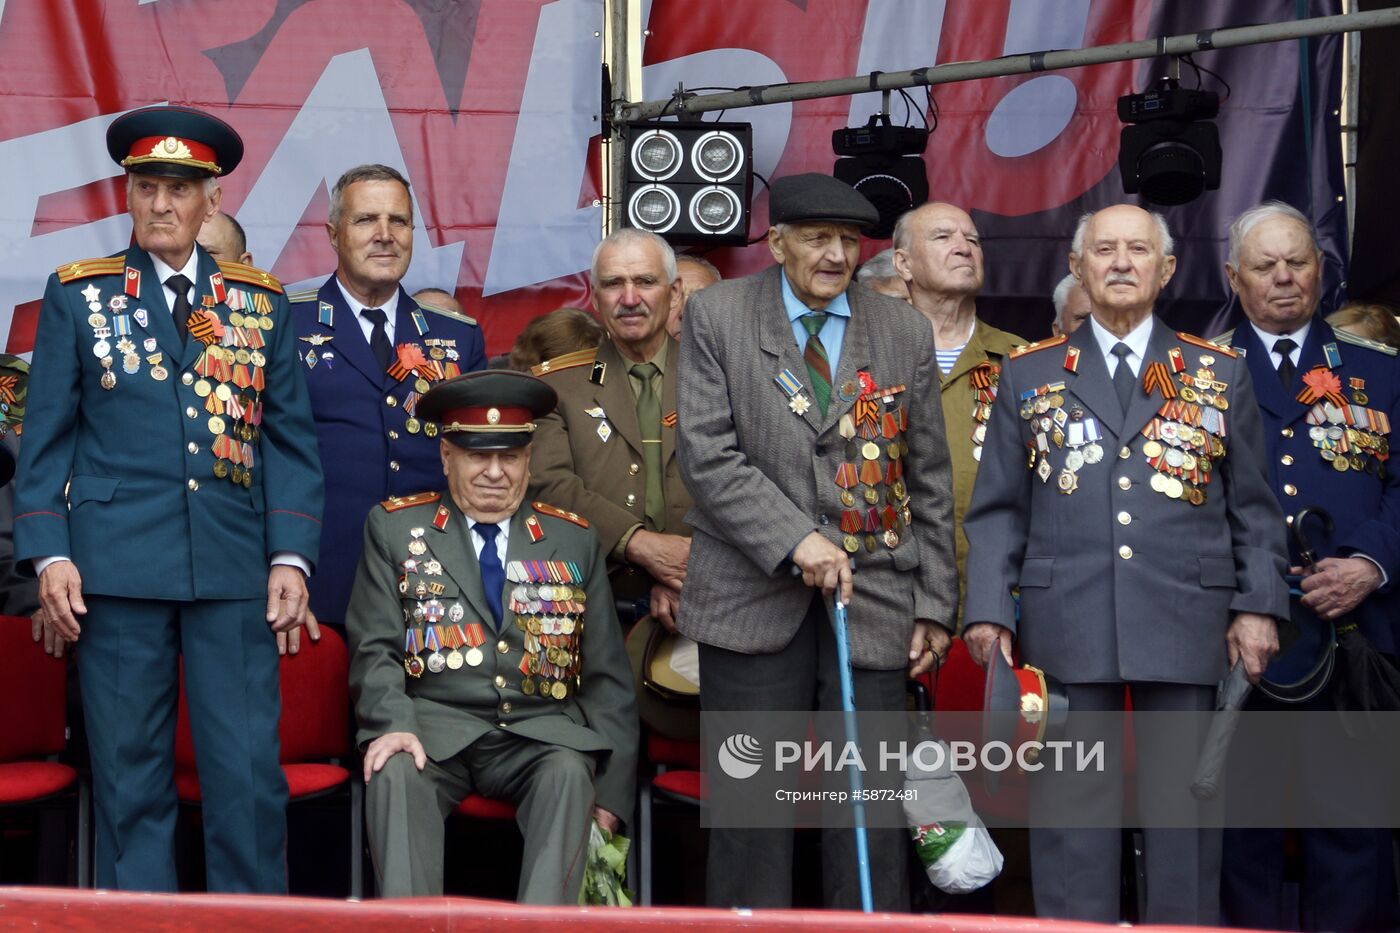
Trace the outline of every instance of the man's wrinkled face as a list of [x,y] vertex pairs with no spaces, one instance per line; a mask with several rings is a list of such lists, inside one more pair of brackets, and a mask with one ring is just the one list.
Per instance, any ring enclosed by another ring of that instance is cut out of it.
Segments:
[[1176,265],[1174,256],[1163,256],[1158,227],[1148,212],[1131,205],[1118,205],[1098,212],[1090,220],[1085,232],[1082,255],[1071,254],[1070,268],[1082,283],[1094,312],[1116,313],[1150,311],[1160,293],[1172,276]]
[[1063,311],[1058,317],[1055,323],[1056,332],[1067,335],[1074,333],[1085,321],[1090,316],[1090,308],[1088,295],[1081,283],[1076,283],[1069,290]]
[[341,201],[342,208],[338,223],[327,225],[330,241],[337,254],[339,275],[356,295],[377,295],[398,285],[405,275],[411,261],[413,225],[411,198],[403,185],[393,180],[366,180],[353,183],[343,190]]
[[719,279],[708,268],[678,257],[677,269],[681,287],[681,301],[673,302],[667,326],[668,333],[675,339],[679,339],[681,335],[685,305],[692,294],[715,283]]
[[654,341],[666,326],[673,303],[681,300],[681,281],[668,282],[662,250],[653,242],[635,240],[607,244],[599,253],[592,298],[594,308],[605,327],[614,340],[626,346],[642,346]]
[[975,295],[981,288],[984,278],[983,252],[978,231],[970,216],[960,209],[948,204],[932,204],[919,209],[909,223],[908,246],[896,251],[896,265],[913,283],[913,288],[926,293],[951,296]]
[[204,223],[197,235],[197,241],[212,258],[219,260],[248,263],[251,258],[248,252],[239,249],[232,223],[225,214],[216,213]]
[[1313,243],[1308,231],[1295,220],[1282,216],[1271,216],[1261,221],[1250,230],[1240,244],[1237,267],[1227,263],[1226,272],[1231,288],[1238,296],[1244,312],[1254,324],[1271,333],[1289,333],[1306,323],[1313,315],[1319,303],[1322,269],[1321,254]]
[[173,265],[168,257],[187,258],[204,223],[217,212],[222,190],[216,187],[208,192],[206,179],[170,177],[131,173],[128,184],[128,210],[133,222],[133,232],[139,247]]
[[530,446],[493,450],[475,450],[461,448],[444,439],[440,444],[440,453],[450,493],[464,513],[475,520],[493,523],[502,521],[514,514],[524,499],[529,477]]
[[859,259],[860,235],[856,225],[819,222],[786,225],[780,232],[778,227],[769,228],[768,243],[773,257],[783,268],[795,296],[806,306],[813,309],[823,309],[847,289]]

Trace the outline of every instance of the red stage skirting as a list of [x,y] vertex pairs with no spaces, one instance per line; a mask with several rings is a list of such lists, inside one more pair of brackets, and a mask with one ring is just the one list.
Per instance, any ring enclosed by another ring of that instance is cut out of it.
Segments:
[[[783,931],[886,929],[932,931],[943,933],[1102,933],[1114,927],[1093,924],[969,915],[875,915],[830,911],[730,911],[684,908],[558,908],[520,907],[502,902],[460,898],[373,900],[357,903],[324,899],[194,894],[174,895],[107,893],[61,888],[0,888],[0,929],[187,931],[205,933],[224,930],[305,933],[324,930],[344,933],[428,930],[441,932],[503,929],[518,933],[583,933],[661,929]],[[1182,927],[1155,927],[1161,931],[1197,929]]]

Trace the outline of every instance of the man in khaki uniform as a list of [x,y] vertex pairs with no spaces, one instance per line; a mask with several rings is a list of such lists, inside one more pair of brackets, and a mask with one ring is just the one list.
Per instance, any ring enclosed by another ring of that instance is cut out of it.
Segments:
[[554,391],[526,374],[485,370],[440,383],[419,400],[420,415],[441,425],[440,450],[447,490],[389,499],[370,511],[346,624],[351,648],[350,682],[364,755],[368,836],[381,895],[389,897],[441,895],[443,883],[443,821],[460,800],[473,792],[514,803],[525,844],[517,899],[532,904],[577,904],[592,820],[611,832],[633,811],[638,729],[632,686],[596,534],[579,515],[525,499],[535,419],[555,405]]
[[675,461],[677,344],[665,331],[671,307],[683,299],[674,253],[662,238],[644,231],[622,229],[605,238],[595,252],[592,269],[593,305],[608,334],[599,346],[540,363],[533,371],[559,394],[558,409],[541,419],[536,437],[531,495],[583,515],[595,527],[608,560],[614,593],[621,600],[649,595],[652,616],[672,628],[689,557],[691,530],[684,518],[692,503]]
[[911,304],[933,324],[937,361],[941,374],[941,399],[953,476],[955,547],[959,584],[958,623],[961,627],[968,545],[963,529],[963,518],[970,500],[1004,357],[1026,340],[988,325],[976,317],[975,301],[984,279],[983,253],[977,228],[967,213],[948,203],[929,203],[901,216],[894,231],[895,267],[908,286]]

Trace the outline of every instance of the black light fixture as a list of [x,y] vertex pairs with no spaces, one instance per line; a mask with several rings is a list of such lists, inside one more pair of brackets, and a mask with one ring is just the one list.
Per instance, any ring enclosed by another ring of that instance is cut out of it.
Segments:
[[750,196],[752,191],[752,126],[746,123],[676,122],[643,122],[627,124],[623,225],[657,233],[673,244],[735,245],[748,242]]
[[1164,76],[1153,90],[1119,98],[1117,104],[1119,119],[1126,124],[1120,134],[1119,168],[1125,193],[1138,194],[1151,203],[1161,205],[1178,205],[1190,202],[1206,190],[1217,190],[1220,184],[1222,155],[1217,128],[1211,121],[1219,111],[1219,96],[1213,92],[1180,88],[1176,79]]
[[832,135],[833,150],[838,157],[833,170],[834,177],[851,185],[869,199],[879,213],[879,222],[865,234],[875,240],[891,237],[898,216],[926,202],[929,194],[926,166],[921,156],[927,145],[930,130],[920,127],[893,126],[887,111],[873,115],[865,126],[835,130]]

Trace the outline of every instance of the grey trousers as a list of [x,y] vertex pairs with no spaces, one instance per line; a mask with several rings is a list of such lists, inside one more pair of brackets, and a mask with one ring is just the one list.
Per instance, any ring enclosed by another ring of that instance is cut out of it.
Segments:
[[512,803],[517,807],[516,820],[525,841],[517,896],[520,903],[547,905],[576,905],[581,886],[595,799],[593,783],[594,759],[580,752],[498,731],[487,733],[450,760],[428,762],[420,773],[409,754],[395,754],[370,781],[366,795],[369,838],[379,892],[382,897],[440,896],[443,890],[444,821],[460,801],[473,792]]

